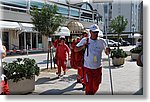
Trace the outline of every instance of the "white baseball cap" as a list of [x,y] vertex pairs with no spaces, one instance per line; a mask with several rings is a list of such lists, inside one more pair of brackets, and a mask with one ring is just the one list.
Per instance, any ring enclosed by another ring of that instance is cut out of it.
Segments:
[[97,31],[99,32],[100,30],[97,24],[94,24],[90,26],[90,31],[94,32]]
[[60,39],[65,39],[65,36],[60,36]]

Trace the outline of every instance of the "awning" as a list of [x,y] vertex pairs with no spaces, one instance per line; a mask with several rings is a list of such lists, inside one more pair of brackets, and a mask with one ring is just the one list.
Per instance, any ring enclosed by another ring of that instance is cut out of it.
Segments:
[[34,25],[30,23],[19,23],[19,24],[21,28],[21,32],[32,32],[37,33],[37,31],[33,30]]
[[84,29],[84,28],[83,24],[78,21],[70,21],[67,25],[68,29],[70,30],[71,34],[82,34],[82,32]]
[[142,35],[138,33],[134,33],[134,36],[131,34],[128,35],[128,38],[141,38],[142,36]]
[[20,30],[21,29],[20,25],[16,22],[2,21],[0,21],[0,29],[13,30]]
[[57,31],[56,31],[54,35],[59,36],[70,36],[70,30],[66,27],[59,27]]

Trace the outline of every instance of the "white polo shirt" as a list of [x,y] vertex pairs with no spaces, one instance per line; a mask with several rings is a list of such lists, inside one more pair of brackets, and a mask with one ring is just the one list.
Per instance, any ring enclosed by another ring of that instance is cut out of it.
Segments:
[[[93,40],[89,38],[88,53],[88,57],[87,54],[87,49],[85,50],[84,57],[84,67],[86,67],[90,69],[96,69],[100,67],[101,65],[102,52],[105,48],[106,47],[106,43],[104,39],[101,38],[97,40]],[[80,47],[81,46],[86,42],[87,38],[84,38],[75,46]]]

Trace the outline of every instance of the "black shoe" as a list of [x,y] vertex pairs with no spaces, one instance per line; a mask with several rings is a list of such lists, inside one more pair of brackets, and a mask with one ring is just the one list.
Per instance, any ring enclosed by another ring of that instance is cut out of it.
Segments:
[[81,83],[81,80],[77,78],[77,82],[76,80],[77,83]]
[[59,76],[62,74],[57,72],[55,73]]
[[66,72],[64,70],[64,75],[66,75]]
[[82,87],[83,85],[82,89],[85,90],[85,84],[82,83]]

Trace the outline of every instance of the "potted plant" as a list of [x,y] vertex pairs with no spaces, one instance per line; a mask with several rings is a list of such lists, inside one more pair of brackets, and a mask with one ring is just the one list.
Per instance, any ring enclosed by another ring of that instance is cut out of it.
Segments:
[[124,50],[123,52],[123,49],[117,49],[115,48],[111,50],[111,52],[112,64],[116,66],[123,65],[124,63],[124,58],[128,57],[127,56],[127,54]]
[[132,60],[136,60],[138,57],[140,52],[142,51],[143,47],[142,46],[138,46],[138,47],[133,48],[130,50],[131,54],[131,58]]
[[[124,63],[124,58],[127,56],[123,50],[124,49],[119,49],[120,44],[119,43],[120,34],[124,31],[128,23],[127,19],[126,19],[122,16],[118,15],[120,16],[118,16],[112,20],[111,21],[109,27],[110,25],[110,31],[113,33],[117,33],[118,35],[117,39],[118,37],[118,44],[117,49],[115,49],[111,52],[112,56],[110,57],[112,57],[112,61],[113,65],[118,65],[116,66],[121,65]],[[116,62],[117,61],[119,62]]]
[[25,59],[18,58],[17,60],[9,63],[3,62],[3,69],[5,74],[8,79],[8,83],[10,91],[10,94],[25,94],[31,92],[35,89],[35,75],[39,76],[40,69],[37,65],[34,59],[24,58]]

